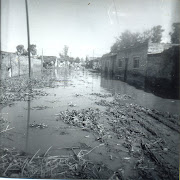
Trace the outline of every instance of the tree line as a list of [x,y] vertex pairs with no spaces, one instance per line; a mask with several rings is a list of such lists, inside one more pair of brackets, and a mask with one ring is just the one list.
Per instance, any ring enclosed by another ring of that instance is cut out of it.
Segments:
[[30,51],[31,55],[36,55],[37,53],[36,45],[35,44],[31,44],[30,47],[28,50],[28,47],[26,51],[25,47],[24,49],[24,45],[20,45],[16,46],[16,50],[18,50],[16,52],[18,56],[22,56],[20,55],[24,56],[22,55],[27,56],[28,55],[28,51],[29,51],[30,48]]
[[[82,57],[81,59],[78,57],[74,58],[69,56],[68,54],[69,48],[66,44],[63,49],[62,53],[59,53],[59,56],[61,60],[65,61],[69,61],[70,63],[74,62],[79,63],[82,61],[84,61]],[[17,52],[16,50],[16,52],[19,57],[22,56],[27,56],[28,54],[28,48],[27,51],[24,47],[24,45],[19,45],[17,46],[16,47]],[[34,44],[30,45],[30,51],[31,55],[37,55],[37,51],[36,46],[37,45]]]
[[[134,33],[128,30],[125,31],[121,33],[122,34],[118,37],[117,37],[115,42],[111,47],[111,52],[117,52],[117,51],[122,49],[125,47],[129,47],[132,45],[134,45],[141,42],[150,41],[153,43],[160,43],[162,39],[162,34],[164,31],[164,30],[161,25],[157,25],[159,26],[155,26],[148,30],[146,30],[143,32],[142,33],[138,32],[134,32]],[[178,44],[180,43],[180,23],[173,23],[172,26],[172,32],[169,33],[169,34],[171,38],[171,43]]]
[[59,55],[59,56],[62,61],[67,61],[71,63],[76,62],[74,63],[79,63],[84,61],[84,60],[82,57],[81,59],[78,57],[74,58],[69,56],[68,54],[69,50],[69,47],[66,45],[64,45],[64,47],[61,54],[60,52]]

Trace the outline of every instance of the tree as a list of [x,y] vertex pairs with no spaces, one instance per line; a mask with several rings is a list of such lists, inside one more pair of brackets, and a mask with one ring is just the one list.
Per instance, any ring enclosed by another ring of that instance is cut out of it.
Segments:
[[73,63],[74,62],[74,58],[72,57],[70,57],[69,60],[70,63]]
[[154,27],[141,33],[137,32],[135,32],[133,33],[128,30],[124,31],[118,38],[117,37],[115,42],[111,47],[111,52],[116,52],[121,49],[125,48],[130,47],[140,42],[142,42],[141,43],[149,40],[154,43],[159,43],[161,42],[162,34],[163,31],[162,26],[158,25],[159,26],[154,26]]
[[66,44],[63,49],[64,54],[65,58],[68,54],[68,52],[69,48]]
[[111,52],[117,52],[119,48],[119,44],[120,44],[119,40],[115,40],[117,41],[111,46]]
[[180,42],[180,22],[176,23],[173,23],[172,25],[172,29],[174,31],[169,33],[171,38],[171,43],[179,44]]
[[24,56],[28,56],[28,52],[25,48],[24,51],[22,55]]
[[78,57],[76,57],[75,61],[76,63],[80,63],[80,58]]
[[154,43],[160,43],[162,38],[162,33],[164,30],[163,31],[162,26],[158,25],[159,26],[155,26],[151,29],[150,38],[153,44]]
[[66,44],[63,49],[62,53],[59,53],[60,58],[65,61],[68,61],[69,58],[68,53],[69,48]]
[[19,56],[23,54],[25,49],[24,50],[24,45],[18,45],[17,47],[16,45],[17,53],[18,57]]
[[[30,47],[30,51],[31,55],[36,55],[37,53],[36,45],[35,44],[31,44]],[[28,49],[27,50],[28,52]]]
[[111,52],[116,52],[120,49],[123,49],[125,47],[130,47],[130,46],[135,44],[141,41],[141,38],[140,33],[136,32],[137,33],[133,33],[128,30],[127,30],[121,34],[119,38],[116,38],[116,41],[111,48]]
[[85,61],[86,62],[90,61],[89,60],[88,56],[86,56]]
[[146,30],[140,34],[140,39],[141,43],[143,41],[149,40],[153,43],[160,43],[162,38],[162,32],[164,32],[164,29],[162,29],[162,26],[158,25],[159,26],[155,26],[148,30]]
[[64,45],[64,47],[62,53],[59,53],[59,56],[63,58],[67,57],[68,56],[68,52],[69,48],[67,45]]

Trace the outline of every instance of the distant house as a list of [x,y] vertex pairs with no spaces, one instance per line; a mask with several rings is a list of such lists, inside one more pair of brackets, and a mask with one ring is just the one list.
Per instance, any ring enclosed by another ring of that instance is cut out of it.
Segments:
[[89,57],[88,60],[85,61],[85,67],[91,69],[99,71],[101,70],[101,57]]
[[90,60],[89,63],[89,68],[91,68],[91,69],[100,71],[101,69],[101,59],[99,56],[98,58]]
[[[50,68],[55,67],[55,64],[57,60],[57,57],[55,56],[43,56],[43,67],[46,68]],[[42,58],[41,56],[40,58]]]
[[117,53],[106,53],[108,54],[104,54],[101,59],[101,68],[102,72],[106,74],[106,75],[108,74],[112,76],[114,76],[114,65],[117,55]]
[[116,53],[109,53],[102,56],[101,61],[101,69],[102,73],[106,75],[110,75],[113,77],[135,85],[139,87],[148,87],[157,86],[165,89],[169,89],[172,87],[178,87],[177,81],[179,77],[177,68],[179,61],[179,49],[180,45],[176,44],[154,43],[145,42],[143,43],[139,43],[135,45],[130,46],[120,50]]

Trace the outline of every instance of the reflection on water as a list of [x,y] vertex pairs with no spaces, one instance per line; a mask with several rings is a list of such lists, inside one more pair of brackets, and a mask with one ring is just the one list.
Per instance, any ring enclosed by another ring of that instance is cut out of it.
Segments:
[[29,95],[28,97],[28,101],[27,102],[28,106],[27,115],[27,124],[26,137],[26,143],[25,152],[28,152],[28,146],[29,140],[28,142],[29,136],[29,129],[30,115],[30,110],[31,112],[30,108],[31,110],[30,102],[31,104],[30,97]]
[[117,80],[113,80],[109,79],[101,78],[101,85],[103,88],[108,90],[112,92],[113,93],[118,93],[131,95],[134,100],[132,101],[138,104],[152,109],[156,109],[160,111],[173,113],[178,114],[180,113],[180,101],[178,100],[166,99],[153,95],[155,94],[145,92],[145,91],[137,89],[134,87],[124,82]]
[[[11,127],[16,127],[9,133],[12,135],[13,141],[8,140],[7,138],[3,139],[2,144],[5,146],[15,147],[26,152],[33,153],[39,149],[43,152],[47,150],[50,146],[61,147],[75,146],[80,142],[87,142],[87,132],[75,129],[76,128],[65,131],[68,133],[64,137],[61,132],[65,130],[68,126],[61,121],[56,121],[55,113],[56,114],[67,109],[72,110],[73,108],[78,109],[93,107],[100,107],[94,103],[95,99],[90,95],[92,92],[99,93],[106,93],[110,92],[115,93],[127,94],[133,97],[132,102],[144,106],[162,111],[167,111],[173,113],[179,113],[179,101],[161,98],[149,93],[144,92],[143,90],[139,90],[123,82],[115,80],[111,80],[103,78],[98,74],[86,71],[76,71],[65,68],[61,69],[50,70],[42,75],[46,78],[51,77],[57,80],[59,87],[42,89],[49,93],[49,96],[44,96],[37,99],[30,100],[26,101],[17,102],[14,106],[2,108],[2,113],[8,113],[8,117]],[[48,128],[43,129],[31,128],[28,126],[35,121],[38,124],[43,123],[48,125]],[[33,108],[38,106],[47,106],[47,108],[40,110]],[[77,106],[72,108],[67,105],[72,102]],[[94,143],[93,139],[89,138],[88,140]],[[74,95],[81,94],[78,98]],[[29,92],[32,91],[30,87]]]

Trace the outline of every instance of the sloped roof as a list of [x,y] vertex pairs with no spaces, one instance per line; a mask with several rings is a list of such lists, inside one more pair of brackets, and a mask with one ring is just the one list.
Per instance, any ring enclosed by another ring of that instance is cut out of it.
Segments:
[[89,61],[93,62],[97,62],[102,58],[99,57],[91,60]]
[[90,61],[96,59],[100,57],[89,57],[89,59]]
[[111,53],[113,52],[105,54],[101,57],[108,57],[117,55],[117,53]]
[[148,54],[158,54],[163,52],[163,51],[168,49],[174,46],[178,46],[178,44],[164,43],[149,43],[148,50]]

